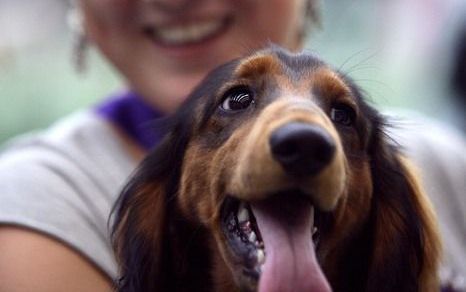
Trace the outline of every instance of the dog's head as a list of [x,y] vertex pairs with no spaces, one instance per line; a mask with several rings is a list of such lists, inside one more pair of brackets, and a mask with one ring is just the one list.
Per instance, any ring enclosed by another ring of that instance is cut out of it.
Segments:
[[427,291],[435,289],[439,245],[431,208],[405,161],[383,133],[384,118],[363,101],[359,90],[351,81],[310,54],[293,55],[277,48],[270,48],[222,66],[212,72],[170,120],[170,129],[165,139],[145,160],[120,197],[115,220],[114,241],[122,272],[121,291],[256,291],[328,291],[330,286],[335,290],[356,291]]

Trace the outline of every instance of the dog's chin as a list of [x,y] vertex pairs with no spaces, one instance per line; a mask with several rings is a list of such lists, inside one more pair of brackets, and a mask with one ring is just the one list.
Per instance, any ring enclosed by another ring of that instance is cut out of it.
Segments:
[[[247,202],[239,200],[233,195],[228,195],[223,203],[221,211],[221,224],[223,231],[227,253],[227,261],[234,274],[235,281],[242,291],[257,291],[260,282],[265,269],[288,268],[286,267],[269,267],[287,261],[277,256],[267,262],[271,253],[276,254],[280,252],[277,247],[282,243],[274,244],[275,239],[269,242],[268,238],[282,236],[274,229],[281,229],[285,232],[307,234],[292,237],[309,236],[303,239],[308,240],[307,244],[313,254],[318,246],[322,225],[325,225],[325,214],[314,207],[308,197],[297,190],[290,190],[267,196],[271,198],[260,202],[251,201]],[[300,228],[305,228],[307,232],[301,232]],[[267,221],[275,222],[270,225]],[[287,237],[284,241],[290,241]]]

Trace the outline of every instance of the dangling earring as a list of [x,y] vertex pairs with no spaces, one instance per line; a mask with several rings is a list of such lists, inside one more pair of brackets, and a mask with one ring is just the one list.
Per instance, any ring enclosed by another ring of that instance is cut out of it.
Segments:
[[79,73],[85,73],[87,65],[86,59],[87,59],[88,40],[84,30],[83,17],[79,8],[73,7],[68,13],[68,25],[71,31],[73,40],[72,41],[72,59],[75,69]]
[[321,26],[321,1],[317,0],[309,0],[307,1],[306,12],[307,18],[309,19],[309,23],[313,23],[311,24],[316,25],[319,27]]
[[304,16],[301,30],[299,35],[301,40],[304,40],[314,28],[321,28],[321,23],[320,14],[319,10],[320,2],[319,0],[306,0],[304,10]]

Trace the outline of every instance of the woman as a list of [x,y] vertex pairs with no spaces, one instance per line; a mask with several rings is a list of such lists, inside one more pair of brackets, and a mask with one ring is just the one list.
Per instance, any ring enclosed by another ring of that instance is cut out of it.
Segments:
[[81,0],[78,5],[83,17],[86,36],[125,78],[131,91],[114,97],[95,108],[65,119],[45,133],[16,142],[2,155],[0,166],[0,247],[0,291],[109,291],[117,271],[108,239],[107,218],[121,186],[148,149],[156,143],[158,137],[146,123],[162,114],[173,112],[204,75],[213,67],[260,47],[271,41],[293,50],[299,50],[303,42],[304,31],[311,16],[312,2],[305,0],[262,0],[258,1],[200,0]]
[[[156,144],[162,134],[152,127],[151,120],[174,111],[203,76],[213,67],[260,47],[270,41],[295,51],[301,49],[308,21],[312,20],[313,4],[311,0],[99,0],[80,0],[79,7],[83,15],[86,36],[124,77],[131,91],[114,96],[92,109],[66,118],[44,133],[22,139],[14,143],[0,158],[0,285],[0,291],[109,291],[118,272],[109,243],[107,224],[108,215],[121,187],[128,176],[148,150]],[[446,175],[434,164],[425,173],[436,173],[436,179],[450,185],[461,185],[462,179]],[[434,144],[431,138],[415,138],[410,134],[398,131],[397,136],[404,136],[409,151],[426,142]],[[463,140],[450,147],[451,153],[461,153]],[[464,156],[455,159],[456,166],[463,167],[466,163]],[[431,156],[430,152],[417,159],[422,162]],[[452,160],[444,157],[443,162]]]

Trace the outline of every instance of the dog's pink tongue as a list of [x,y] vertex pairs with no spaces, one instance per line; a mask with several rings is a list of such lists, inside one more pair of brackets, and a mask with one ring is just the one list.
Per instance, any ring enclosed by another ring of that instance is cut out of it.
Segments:
[[311,291],[316,292],[327,291],[331,291],[330,287],[321,270],[317,262],[316,256],[314,251],[311,232],[313,225],[312,206],[306,201],[296,198],[291,201],[283,196],[277,197],[261,202],[252,204],[252,209],[265,245],[266,259],[260,278],[259,285],[259,292],[284,292]]

